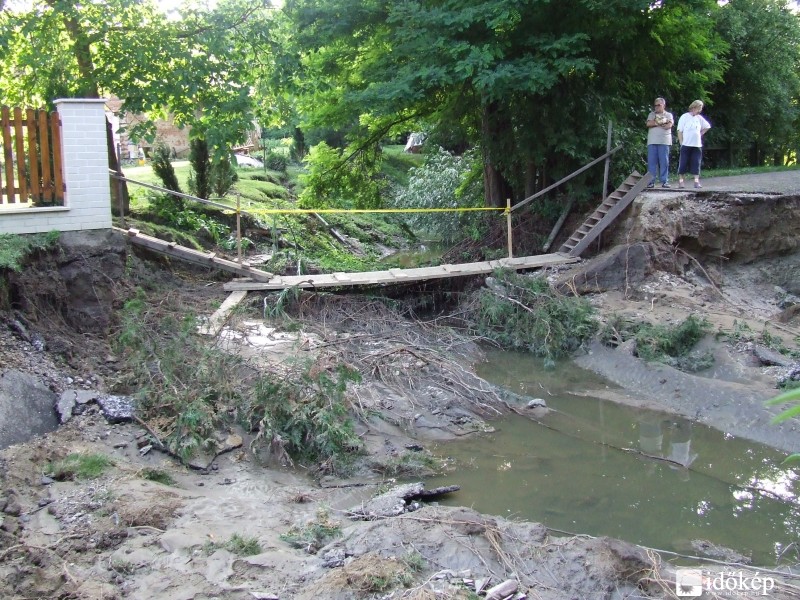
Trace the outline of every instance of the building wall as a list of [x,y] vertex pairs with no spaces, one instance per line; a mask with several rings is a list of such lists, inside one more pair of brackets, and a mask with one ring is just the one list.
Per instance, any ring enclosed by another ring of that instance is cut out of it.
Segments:
[[12,233],[16,234],[99,229],[112,228],[111,205],[106,134],[105,99],[62,99],[55,102],[62,124],[62,149],[65,191],[64,207],[22,207],[4,208],[0,213],[0,233]]

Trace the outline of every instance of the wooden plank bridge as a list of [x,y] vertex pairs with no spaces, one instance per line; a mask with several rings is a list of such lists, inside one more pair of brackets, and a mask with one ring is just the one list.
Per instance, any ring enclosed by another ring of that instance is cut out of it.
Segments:
[[403,269],[396,268],[380,271],[288,276],[275,276],[268,281],[239,281],[227,283],[223,286],[226,291],[280,290],[294,287],[312,289],[338,287],[403,283],[453,277],[486,274],[500,268],[520,270],[544,267],[576,262],[579,258],[555,253],[528,257],[508,258],[481,262],[458,264],[447,264],[434,267]]
[[581,253],[611,224],[645,187],[652,177],[634,172],[611,194],[598,207],[561,247],[557,253],[460,264],[447,264],[438,266],[406,269],[395,268],[380,271],[287,276],[276,275],[253,267],[242,261],[238,262],[219,257],[214,252],[203,252],[145,235],[134,229],[114,229],[125,235],[130,242],[170,256],[207,266],[229,271],[246,279],[227,283],[223,287],[227,291],[279,290],[291,288],[319,289],[324,288],[395,284],[445,278],[488,274],[497,269],[525,270],[577,262]]

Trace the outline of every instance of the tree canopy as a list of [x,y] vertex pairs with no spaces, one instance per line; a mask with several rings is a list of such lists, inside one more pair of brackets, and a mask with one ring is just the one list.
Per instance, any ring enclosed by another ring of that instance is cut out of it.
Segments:
[[99,0],[92,2],[75,2],[71,0],[36,0],[28,10],[5,9],[0,16],[0,82],[4,102],[39,105],[49,103],[59,97],[95,97],[113,95],[125,100],[125,110],[152,115],[170,113],[178,125],[191,125],[195,134],[206,138],[213,147],[240,141],[243,131],[251,127],[253,108],[251,85],[253,74],[252,57],[268,33],[272,13],[268,2],[249,0],[223,0],[212,10],[186,2],[178,17],[165,15],[153,0]]
[[[482,150],[485,192],[489,204],[503,205],[507,196],[519,201],[547,179],[568,173],[605,145],[607,120],[612,119],[627,127],[647,96],[658,94],[658,86],[672,85],[677,93],[700,96],[721,76],[723,64],[716,51],[724,47],[715,33],[712,14],[717,5],[711,0],[675,0],[656,7],[648,0],[579,1],[567,3],[544,0],[406,0],[391,3],[363,2],[356,7],[348,0],[289,0],[284,11],[296,33],[292,47],[298,58],[298,105],[307,125],[325,124],[347,129],[354,151],[344,154],[352,157],[382,137],[423,125],[433,130],[459,136]],[[692,24],[681,33],[682,44],[669,38],[682,22]],[[689,66],[687,77],[672,76]]]
[[621,172],[644,166],[645,117],[654,96],[666,96],[671,110],[678,113],[694,99],[703,99],[713,126],[708,142],[726,148],[730,162],[761,162],[796,151],[800,85],[800,29],[798,17],[785,0],[574,0],[398,0],[394,2],[338,0],[287,0],[280,12],[265,0],[222,0],[211,7],[187,2],[173,15],[165,15],[152,0],[35,0],[23,10],[5,7],[0,16],[0,87],[3,102],[41,104],[57,97],[115,95],[125,100],[125,109],[155,115],[166,111],[214,148],[240,142],[253,120],[295,131],[297,142],[326,140],[327,146],[314,151],[305,199],[319,204],[345,189],[357,205],[381,204],[383,189],[378,177],[381,141],[417,130],[427,131],[430,141],[454,150],[477,148],[488,205],[520,200],[580,166],[604,150],[608,121],[625,149],[614,162]]

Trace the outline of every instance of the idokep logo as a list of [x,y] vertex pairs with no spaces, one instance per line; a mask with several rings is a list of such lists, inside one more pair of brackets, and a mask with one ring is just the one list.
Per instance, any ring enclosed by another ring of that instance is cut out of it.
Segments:
[[707,573],[699,569],[676,569],[676,596],[681,597],[700,597],[705,592],[713,593],[714,597],[732,597],[767,596],[776,587],[774,578],[767,576],[761,576],[759,572],[752,574],[746,574],[742,571],[732,572]]
[[699,569],[676,569],[676,595],[680,597],[698,597],[702,595],[703,587],[703,572]]

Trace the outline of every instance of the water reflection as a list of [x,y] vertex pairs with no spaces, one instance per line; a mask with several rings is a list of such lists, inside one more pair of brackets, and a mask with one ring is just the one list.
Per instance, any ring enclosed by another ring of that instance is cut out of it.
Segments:
[[450,504],[469,505],[482,512],[539,521],[552,528],[596,535],[609,535],[653,547],[693,554],[696,548],[729,547],[763,565],[797,558],[788,549],[800,546],[797,473],[781,465],[782,453],[664,413],[634,409],[570,392],[604,388],[605,383],[573,366],[560,370],[537,373],[539,362],[521,355],[502,353],[481,372],[482,376],[526,396],[546,396],[552,411],[543,427],[516,416],[494,423],[497,434],[439,446],[437,453],[453,458],[455,473],[432,481],[429,485],[460,484],[463,489],[446,501]]
[[[663,458],[677,465],[687,468],[694,462],[698,455],[691,452],[692,423],[682,419],[665,418],[661,415],[649,411],[638,415],[639,441],[639,447],[644,454],[654,457]],[[667,437],[665,445],[665,432]]]

